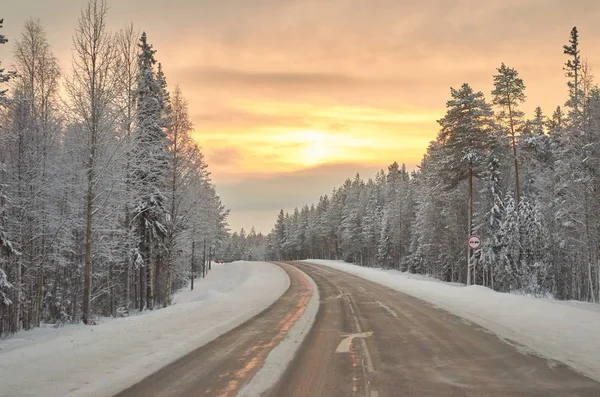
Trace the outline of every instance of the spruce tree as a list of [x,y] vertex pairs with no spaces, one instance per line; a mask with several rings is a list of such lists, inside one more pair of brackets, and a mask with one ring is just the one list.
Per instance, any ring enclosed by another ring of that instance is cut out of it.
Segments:
[[139,71],[137,94],[137,103],[136,128],[134,132],[133,167],[132,165],[136,199],[132,214],[133,224],[137,232],[139,257],[145,277],[141,276],[140,280],[145,284],[146,293],[141,302],[141,309],[152,308],[155,302],[154,293],[156,266],[160,265],[157,260],[158,252],[164,249],[164,239],[167,233],[166,226],[166,209],[164,192],[165,186],[165,175],[168,168],[167,135],[164,130],[164,95],[159,82],[154,71],[155,57],[155,51],[147,41],[147,37],[144,32],[140,40]]

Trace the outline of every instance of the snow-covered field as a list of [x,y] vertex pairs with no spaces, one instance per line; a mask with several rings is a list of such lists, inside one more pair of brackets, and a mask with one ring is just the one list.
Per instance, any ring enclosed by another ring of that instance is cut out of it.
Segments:
[[360,267],[339,261],[309,260],[305,262],[323,265],[350,273],[421,299],[479,325],[491,331],[505,340],[512,341],[541,356],[565,363],[581,373],[600,381],[600,305],[581,302],[565,302],[501,293],[479,286],[466,286],[459,284],[444,283],[430,278],[395,271]]
[[72,325],[59,328],[42,328],[20,333],[8,339],[0,341],[0,396],[12,397],[81,396],[110,396],[147,376],[172,361],[207,343],[251,318],[270,305],[285,292],[289,285],[289,277],[280,267],[271,264],[258,262],[236,262],[232,264],[214,265],[206,279],[196,279],[194,291],[183,291],[175,295],[176,304],[167,308],[130,317],[105,321],[96,326]]

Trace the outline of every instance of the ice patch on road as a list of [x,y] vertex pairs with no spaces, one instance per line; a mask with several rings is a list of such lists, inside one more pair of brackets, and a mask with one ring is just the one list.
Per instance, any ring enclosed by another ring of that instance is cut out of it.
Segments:
[[262,368],[257,373],[237,394],[238,397],[252,397],[259,396],[274,386],[277,382],[284,374],[289,364],[295,356],[305,338],[312,327],[318,311],[320,303],[319,292],[314,280],[303,272],[298,270],[308,279],[312,286],[313,294],[304,312],[288,332],[284,340],[269,353]]
[[432,278],[404,273],[397,271],[361,267],[340,261],[308,260],[304,262],[317,264],[344,271],[416,297],[483,327],[504,339],[513,341],[533,352],[544,357],[559,361],[600,382],[600,305],[581,302],[567,302],[501,293],[479,286],[465,286],[461,284],[441,282]]
[[205,279],[196,279],[194,291],[182,291],[174,296],[175,304],[167,308],[148,312],[126,318],[104,320],[95,326],[74,325],[57,328],[48,327],[20,333],[11,338],[0,341],[0,395],[13,397],[86,396],[111,396],[149,375],[173,361],[211,341],[253,317],[269,306],[289,288],[289,278],[281,268],[272,264],[257,262],[235,262],[231,264],[215,265]]

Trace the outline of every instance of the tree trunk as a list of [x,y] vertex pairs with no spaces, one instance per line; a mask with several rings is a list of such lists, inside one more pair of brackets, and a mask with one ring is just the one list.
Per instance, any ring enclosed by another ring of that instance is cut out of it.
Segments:
[[36,303],[37,307],[37,311],[35,319],[35,323],[36,327],[39,327],[41,323],[43,311],[43,291],[44,279],[44,275],[43,271],[40,266],[39,270],[37,290]]
[[150,236],[150,232],[148,228],[146,228],[146,236],[145,236],[147,247],[146,246],[147,251],[146,286],[146,305],[148,309],[152,310],[154,301],[153,292],[154,270],[153,261],[153,245]]
[[154,307],[158,304],[162,304],[162,290],[161,277],[162,275],[161,270],[162,258],[160,254],[155,256],[154,266],[155,270],[154,275]]
[[16,279],[14,283],[15,293],[16,298],[14,304],[14,323],[12,329],[15,333],[20,331],[22,326],[21,318],[22,304],[21,306],[22,294],[22,271],[21,260],[18,256],[16,259]]
[[193,239],[192,243],[192,247],[191,264],[191,277],[190,275],[191,281],[191,290],[195,289],[194,288],[194,275],[195,271],[194,264],[195,246],[195,242]]
[[145,296],[144,279],[144,275],[145,265],[141,265],[139,271],[139,284],[138,288],[139,300],[139,310],[141,311],[145,310]]
[[514,164],[515,169],[515,173],[516,193],[515,193],[517,208],[518,208],[520,204],[520,188],[519,173],[518,158],[517,160],[516,145],[515,137],[514,134],[512,138],[513,142]]
[[515,129],[512,109],[509,101],[508,107],[510,124],[512,141],[513,154],[514,158],[515,176],[515,196],[517,208],[519,208],[520,200],[520,187],[519,172],[516,141],[516,133]]
[[[166,266],[165,285],[165,298],[163,306],[165,307],[171,304],[171,296],[172,282],[173,262],[174,258],[173,257],[173,252],[171,248],[167,250]],[[172,248],[172,244],[170,241],[168,246]],[[169,236],[169,240],[173,237]]]
[[206,257],[206,238],[204,238],[203,243],[203,268],[206,268],[207,264]]
[[86,225],[85,248],[84,271],[83,313],[82,318],[84,324],[88,324],[90,316],[91,274],[92,276],[92,232],[93,210],[93,178],[94,154],[95,150],[93,146],[91,150],[87,174],[87,181],[88,185],[86,197]]
[[[468,236],[470,236],[472,232],[473,203],[473,170],[472,165],[469,166],[468,189]],[[471,248],[467,246],[467,259],[468,257],[467,264],[467,286],[471,285],[471,258],[472,252]]]

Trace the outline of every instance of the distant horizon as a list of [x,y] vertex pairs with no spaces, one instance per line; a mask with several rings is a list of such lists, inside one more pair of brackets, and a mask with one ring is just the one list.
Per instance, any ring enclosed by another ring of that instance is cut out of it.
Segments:
[[[321,193],[315,192],[295,195],[293,200],[284,197],[276,199],[275,202],[279,202],[283,204],[279,209],[259,210],[253,210],[245,209],[242,205],[248,205],[248,200],[239,204],[240,211],[231,211],[230,218],[233,214],[234,221],[241,217],[240,226],[236,228],[230,226],[231,232],[238,232],[243,228],[247,233],[254,227],[257,234],[260,232],[266,236],[270,233],[280,210],[287,212],[291,212],[296,208],[300,208],[305,205],[317,204],[321,196],[330,196],[333,189],[339,187],[344,183],[346,179],[352,179],[358,172],[361,178],[366,181],[370,178],[374,178],[377,173],[382,170],[386,172],[389,165],[393,164],[394,161],[381,167],[371,166],[373,167],[362,168],[362,172],[358,171],[353,173],[349,173],[344,177],[341,173],[347,171],[344,167],[339,171],[334,169],[340,164],[324,164],[318,167],[327,169],[329,167],[335,168],[325,175],[327,180],[331,182],[329,189]],[[222,184],[216,186],[218,194],[225,200],[230,199],[230,195],[243,188],[238,184]],[[254,225],[246,225],[242,223],[245,218],[249,217],[248,212],[253,211],[255,215],[251,217],[259,220],[259,225],[263,225],[267,228],[261,228]],[[408,171],[411,172],[418,168],[418,164],[410,165],[397,160],[399,165],[405,164]],[[261,179],[266,186],[275,183],[267,177]],[[296,175],[301,178],[304,171],[300,171]],[[248,190],[252,189],[253,185],[249,185]],[[250,203],[251,206],[259,204]],[[295,204],[288,204],[291,202]]]

